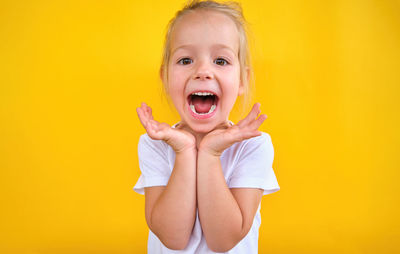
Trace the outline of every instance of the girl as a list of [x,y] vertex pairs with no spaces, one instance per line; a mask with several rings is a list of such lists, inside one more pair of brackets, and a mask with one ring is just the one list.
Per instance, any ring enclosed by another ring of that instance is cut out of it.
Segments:
[[212,1],[192,1],[176,14],[169,24],[160,74],[166,91],[173,103],[181,118],[180,122],[172,126],[153,120],[151,108],[144,103],[137,110],[138,116],[147,133],[140,137],[138,148],[139,163],[142,174],[134,188],[138,193],[145,194],[145,217],[150,230],[148,242],[148,253],[258,253],[258,232],[260,225],[260,204],[262,195],[274,192],[280,189],[272,168],[274,152],[270,136],[266,133],[257,130],[267,117],[260,114],[260,104],[256,103],[247,117],[235,124],[228,120],[229,114],[238,96],[246,93],[250,73],[248,48],[245,30],[245,23],[239,4],[223,4]]

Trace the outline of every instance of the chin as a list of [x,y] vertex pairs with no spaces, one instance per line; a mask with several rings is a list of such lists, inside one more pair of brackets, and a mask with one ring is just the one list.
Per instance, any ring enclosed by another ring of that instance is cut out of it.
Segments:
[[197,133],[202,134],[207,134],[214,130],[216,127],[216,125],[212,123],[206,124],[196,124],[194,123],[189,125],[192,130]]
[[207,134],[214,130],[214,128],[213,127],[201,126],[191,126],[192,130],[195,132],[201,134],[199,133],[203,134]]

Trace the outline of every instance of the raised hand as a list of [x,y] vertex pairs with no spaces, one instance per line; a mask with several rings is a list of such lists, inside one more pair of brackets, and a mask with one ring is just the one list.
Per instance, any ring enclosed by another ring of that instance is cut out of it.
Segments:
[[264,113],[257,118],[257,116],[261,113],[260,108],[260,104],[256,103],[253,107],[249,114],[235,125],[231,126],[224,126],[211,132],[204,137],[201,142],[199,146],[199,151],[201,150],[213,155],[217,156],[221,155],[223,151],[235,143],[247,139],[261,135],[261,132],[257,130],[267,117]]
[[146,130],[147,134],[153,139],[158,140],[163,140],[173,148],[176,153],[179,153],[189,149],[194,149],[196,146],[196,141],[194,136],[188,132],[180,129],[175,128],[171,128],[167,123],[161,123],[153,119],[152,113],[152,109],[143,102],[140,107],[136,109],[140,121]]

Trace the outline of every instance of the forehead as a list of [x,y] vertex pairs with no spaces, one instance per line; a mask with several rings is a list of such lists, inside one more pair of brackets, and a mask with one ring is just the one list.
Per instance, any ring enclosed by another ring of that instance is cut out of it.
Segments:
[[171,50],[173,51],[177,48],[188,45],[193,46],[204,46],[204,47],[216,45],[223,45],[230,48],[236,52],[238,52],[239,46],[239,33],[235,23],[231,18],[226,15],[219,12],[206,10],[197,10],[186,14],[177,20],[171,34]]

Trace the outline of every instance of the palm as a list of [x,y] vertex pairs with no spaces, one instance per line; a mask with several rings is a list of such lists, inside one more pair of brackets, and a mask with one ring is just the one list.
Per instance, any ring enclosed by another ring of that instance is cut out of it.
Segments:
[[193,135],[186,131],[180,129],[172,128],[166,123],[161,123],[153,119],[152,112],[151,108],[144,103],[143,102],[141,107],[137,109],[138,116],[142,124],[146,130],[148,135],[153,139],[158,140],[163,140],[173,148],[176,152],[180,152],[187,149],[192,149],[195,145],[195,139]]
[[261,134],[258,129],[267,117],[267,116],[262,114],[257,118],[260,113],[260,104],[256,103],[253,107],[249,114],[243,119],[233,126],[215,130],[206,135],[203,139],[200,145],[201,149],[203,149],[212,154],[219,156],[222,152],[233,144],[237,142],[257,136]]

